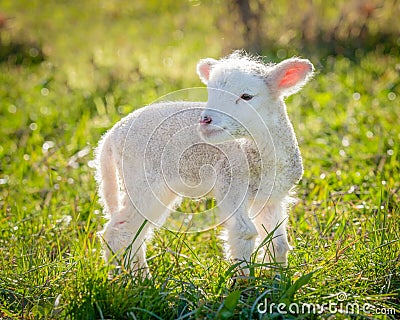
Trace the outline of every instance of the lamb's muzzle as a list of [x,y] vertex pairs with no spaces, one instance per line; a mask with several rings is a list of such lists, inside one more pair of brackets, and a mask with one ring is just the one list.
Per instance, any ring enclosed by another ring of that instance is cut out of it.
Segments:
[[200,120],[200,124],[202,125],[206,125],[211,123],[212,122],[212,118],[210,116],[204,115],[202,116],[201,116]]

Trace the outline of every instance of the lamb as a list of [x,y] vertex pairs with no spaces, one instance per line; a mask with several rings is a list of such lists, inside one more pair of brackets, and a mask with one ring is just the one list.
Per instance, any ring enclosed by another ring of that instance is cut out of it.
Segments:
[[[135,275],[150,276],[146,258],[146,243],[154,226],[161,227],[168,221],[169,215],[184,197],[198,198],[211,197],[216,199],[219,221],[226,230],[226,247],[229,257],[238,264],[242,274],[249,275],[248,264],[255,249],[269,235],[273,239],[263,246],[265,260],[286,265],[289,246],[286,229],[288,205],[292,200],[293,189],[302,177],[303,171],[302,160],[295,134],[287,114],[284,98],[300,90],[313,74],[314,68],[311,62],[305,59],[291,58],[276,64],[264,64],[261,60],[236,50],[230,55],[219,60],[209,58],[200,60],[197,66],[197,72],[202,82],[207,85],[208,102],[171,101],[152,104],[135,111],[121,120],[103,136],[96,150],[96,175],[99,197],[109,221],[100,235],[103,242],[105,259],[122,264]],[[180,223],[190,229],[186,216]]]

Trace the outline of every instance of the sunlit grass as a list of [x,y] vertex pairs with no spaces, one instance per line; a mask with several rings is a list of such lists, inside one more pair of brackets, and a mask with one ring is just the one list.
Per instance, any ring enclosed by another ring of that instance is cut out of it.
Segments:
[[[305,174],[297,189],[298,204],[291,210],[289,236],[294,248],[289,257],[289,267],[284,270],[266,270],[255,263],[251,280],[232,282],[234,270],[223,257],[220,229],[198,234],[175,233],[163,230],[156,231],[148,253],[152,279],[142,281],[103,263],[97,233],[104,224],[93,178],[92,151],[102,134],[123,116],[171,91],[201,85],[195,73],[196,60],[209,56],[217,58],[222,53],[221,34],[210,32],[213,21],[206,8],[189,1],[184,15],[150,2],[136,5],[120,16],[117,2],[105,2],[103,6],[93,6],[90,12],[65,4],[39,7],[5,2],[4,10],[15,14],[14,29],[2,33],[3,37],[16,33],[20,39],[25,37],[42,44],[47,59],[38,64],[4,62],[0,64],[0,231],[0,318],[146,319],[163,318],[219,318],[258,319],[257,304],[267,299],[268,303],[291,302],[317,304],[334,301],[339,292],[347,293],[347,301],[372,304],[377,308],[392,308],[399,314],[399,258],[400,202],[399,125],[400,77],[397,57],[371,51],[354,61],[343,57],[311,57],[319,72],[303,91],[288,100],[288,111],[295,128],[304,160]],[[184,211],[215,205],[210,201],[197,203],[184,202]],[[158,33],[153,30],[151,14],[158,17]],[[37,30],[31,30],[22,36],[24,26],[36,26]],[[362,316],[386,318],[371,311]],[[180,23],[185,25],[183,36],[177,31]],[[204,21],[193,19],[201,12]],[[271,59],[277,60],[274,52],[268,52]],[[329,317],[329,309],[322,316]]]

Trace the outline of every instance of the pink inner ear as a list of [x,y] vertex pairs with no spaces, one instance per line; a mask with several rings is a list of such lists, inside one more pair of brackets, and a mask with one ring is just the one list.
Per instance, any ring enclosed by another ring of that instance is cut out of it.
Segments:
[[284,75],[280,81],[279,83],[279,87],[288,87],[296,85],[301,79],[303,79],[306,72],[309,67],[308,65],[302,64],[299,63],[287,69]]
[[200,69],[200,73],[204,79],[205,78],[207,81],[209,78],[210,70],[211,68],[209,64],[208,63],[204,63],[204,64],[200,66],[199,71]]

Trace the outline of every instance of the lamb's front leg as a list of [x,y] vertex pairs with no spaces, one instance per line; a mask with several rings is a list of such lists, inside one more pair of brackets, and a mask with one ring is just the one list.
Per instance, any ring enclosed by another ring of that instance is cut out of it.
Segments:
[[287,204],[285,199],[280,201],[272,202],[265,206],[264,209],[259,212],[254,219],[255,224],[259,234],[259,238],[261,242],[268,239],[270,237],[272,241],[267,241],[263,247],[262,245],[260,252],[263,256],[262,260],[266,262],[275,262],[285,266],[287,265],[287,254],[291,248],[288,241],[286,228],[287,224]]
[[235,261],[241,261],[240,266],[240,273],[244,275],[249,275],[250,271],[248,267],[248,263],[250,262],[251,256],[254,250],[255,242],[258,233],[254,225],[248,216],[247,212],[244,209],[240,208],[223,224],[227,230],[227,241],[228,251],[231,259]]

